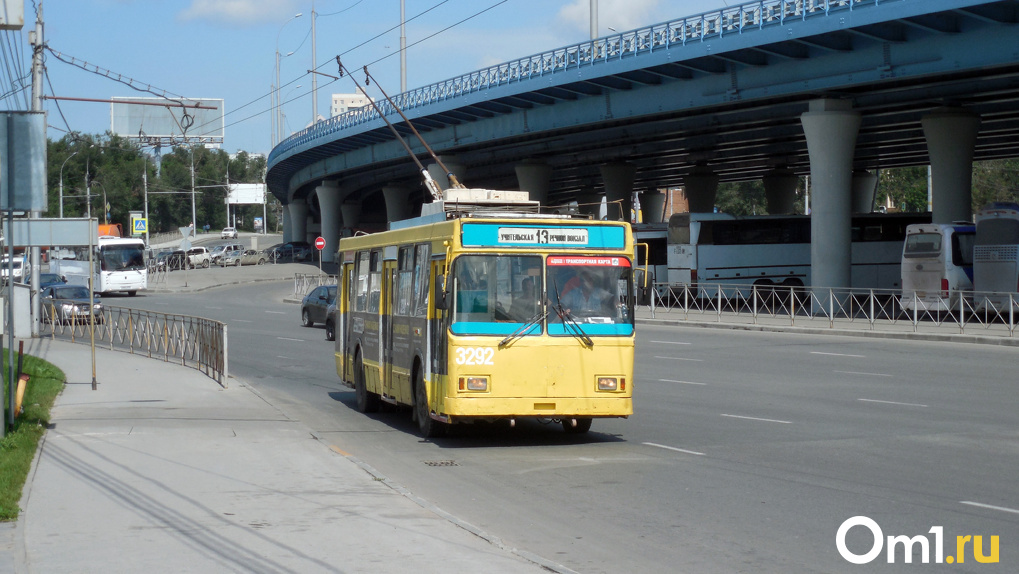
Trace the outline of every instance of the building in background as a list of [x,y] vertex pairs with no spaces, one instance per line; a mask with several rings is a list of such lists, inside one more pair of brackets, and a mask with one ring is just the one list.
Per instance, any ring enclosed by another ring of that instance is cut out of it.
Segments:
[[360,94],[332,94],[331,116],[335,117],[349,111],[361,108],[369,104],[371,100],[367,95]]

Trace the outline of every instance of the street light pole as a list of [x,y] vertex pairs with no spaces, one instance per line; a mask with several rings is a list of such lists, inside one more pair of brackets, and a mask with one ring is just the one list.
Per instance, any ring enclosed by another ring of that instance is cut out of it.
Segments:
[[102,181],[97,181],[103,190],[103,206],[104,220],[104,224],[108,224],[108,208],[107,193],[105,189],[105,186]]
[[[275,52],[276,60],[275,72],[276,74],[276,86],[275,90],[276,98],[276,108],[274,112],[277,123],[277,139],[274,143],[274,145],[278,144],[281,140],[282,128],[280,124],[280,74],[280,62],[279,41],[283,28],[291,21],[302,16],[302,13],[297,13],[281,25],[280,29],[277,35]],[[293,53],[291,52],[288,56]]]
[[62,164],[60,171],[60,187],[59,210],[59,216],[61,219],[64,217],[63,210],[63,201],[64,193],[63,188],[62,171],[68,160],[72,157],[78,153],[78,151],[75,151],[66,158]]

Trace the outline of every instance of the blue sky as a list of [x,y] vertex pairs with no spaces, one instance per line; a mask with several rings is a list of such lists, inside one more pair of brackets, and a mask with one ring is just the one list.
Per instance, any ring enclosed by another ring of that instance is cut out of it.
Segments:
[[[266,153],[271,149],[270,89],[273,84],[277,38],[282,55],[280,76],[285,103],[285,135],[304,128],[312,121],[311,78],[305,71],[312,67],[311,16],[313,4],[310,0],[42,0],[46,41],[52,50],[160,90],[186,97],[223,98],[226,112],[224,150]],[[505,61],[581,41],[589,38],[589,0],[405,0],[407,20],[407,86],[411,89]],[[399,35],[399,0],[318,0],[313,3],[316,14],[316,59],[321,71],[335,75],[335,64],[326,63],[340,53],[347,68],[358,69],[365,63],[390,95],[400,92]],[[599,0],[599,31],[605,36],[612,28],[621,31],[725,6],[726,0]],[[101,99],[150,96],[115,81],[64,63],[47,53],[47,96]],[[50,138],[59,139],[68,130],[87,133],[103,133],[110,128],[110,104],[46,100]],[[318,76],[318,114],[328,117],[331,94],[355,92],[353,81]],[[420,40],[493,5],[490,10],[429,39]],[[26,24],[35,19],[31,0],[25,2]]]

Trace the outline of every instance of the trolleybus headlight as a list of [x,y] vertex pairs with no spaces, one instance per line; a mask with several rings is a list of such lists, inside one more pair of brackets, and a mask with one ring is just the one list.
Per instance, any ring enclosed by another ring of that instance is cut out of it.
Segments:
[[619,389],[619,380],[615,377],[598,377],[597,382],[599,391],[615,391]]
[[459,377],[459,386],[460,390],[477,391],[488,391],[488,377],[484,376],[471,376],[467,377]]

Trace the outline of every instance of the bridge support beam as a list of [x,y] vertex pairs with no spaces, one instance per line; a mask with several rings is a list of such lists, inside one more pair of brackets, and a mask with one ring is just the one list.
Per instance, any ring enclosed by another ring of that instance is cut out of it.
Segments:
[[529,193],[529,199],[533,201],[537,201],[542,205],[546,204],[549,191],[551,187],[552,167],[545,163],[531,160],[526,160],[515,166],[516,177],[517,177],[519,189]]
[[612,163],[599,166],[606,194],[607,203],[607,220],[630,221],[632,209],[632,198],[633,182],[636,171],[635,165],[625,163]]
[[382,188],[386,206],[387,218],[389,222],[404,220],[412,216],[412,208],[409,199],[412,192],[407,188],[399,186],[386,186]]
[[710,213],[714,211],[719,178],[711,169],[704,166],[696,166],[684,178],[684,190],[688,203],[688,208],[691,213]]
[[874,203],[878,182],[878,175],[867,171],[862,170],[853,172],[852,179],[852,213],[857,213],[864,214],[873,212]]
[[931,164],[933,223],[949,223],[953,221],[972,221],[972,164],[976,140],[981,121],[979,116],[961,108],[941,108],[922,118],[922,124]]
[[767,213],[774,215],[795,213],[795,204],[796,190],[799,183],[799,177],[784,168],[777,168],[765,174],[762,180],[765,191]]
[[334,262],[340,235],[342,217],[340,211],[340,202],[350,191],[342,188],[338,182],[327,181],[316,188],[315,192],[318,197],[318,201],[321,212],[321,236],[326,240],[326,245],[322,252],[322,262]]
[[655,190],[646,192],[640,194],[641,220],[645,223],[659,223],[663,221],[663,217],[666,195]]
[[809,110],[801,115],[801,122],[806,136],[810,165],[811,182],[813,189],[811,213],[811,285],[821,288],[849,288],[851,283],[851,196],[854,150],[861,120],[860,113],[852,111],[850,102],[837,100],[815,100],[810,102]]
[[[455,156],[438,156],[442,162],[454,175],[463,184],[466,172],[466,166],[458,161]],[[450,185],[447,175],[436,162],[426,166],[430,175],[438,184],[441,190],[445,191]]]
[[308,205],[304,199],[292,200],[288,205],[288,209],[290,217],[290,226],[291,232],[289,241],[307,241],[307,237]]

